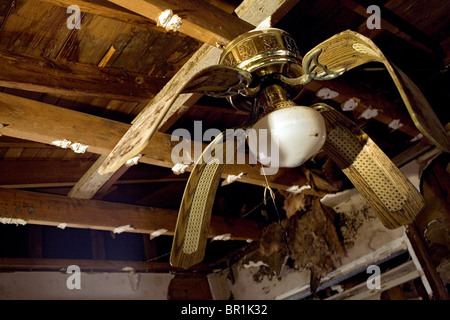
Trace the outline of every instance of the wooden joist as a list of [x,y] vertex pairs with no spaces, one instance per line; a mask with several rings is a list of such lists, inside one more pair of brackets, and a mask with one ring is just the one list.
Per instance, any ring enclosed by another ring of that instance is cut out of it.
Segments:
[[[72,143],[81,143],[89,147],[86,151],[104,155],[109,153],[120,138],[130,127],[130,125],[51,105],[3,93],[0,93],[0,123],[6,125],[0,131],[1,135],[48,144],[53,144],[59,141],[68,141]],[[171,140],[171,135],[159,132],[152,137],[149,144],[142,151],[143,156],[138,161],[145,163],[170,168],[174,166],[171,157],[172,149],[180,142]],[[295,169],[280,169],[278,173],[267,177],[271,187],[279,189],[286,189],[294,185],[303,185],[307,182],[305,177]],[[262,185],[266,184],[264,177],[260,174],[258,165],[253,167],[248,164],[230,164],[226,166],[222,177],[226,178],[229,174],[235,175],[244,172],[240,182]],[[192,165],[186,169],[192,171]]]
[[5,87],[68,96],[87,96],[137,102],[149,102],[166,82],[165,78],[132,73],[112,68],[103,68],[86,64],[69,62],[24,55],[0,49],[0,63],[3,70],[0,74],[0,86]]
[[[5,271],[13,270],[16,271],[20,270],[27,271],[57,271],[66,270],[67,267],[71,265],[75,265],[79,266],[81,271],[92,272],[130,272],[125,270],[130,270],[131,267],[136,272],[173,272],[186,271],[182,269],[173,267],[167,262],[149,261],[151,262],[137,261],[96,260],[90,259],[64,259],[42,258],[0,258],[0,270]],[[199,264],[192,268],[197,272],[211,272],[212,270],[205,264]]]
[[[40,0],[40,1],[49,3],[66,8],[72,5],[75,5],[79,7],[81,12],[84,12],[109,18],[126,23],[138,26],[149,28],[156,28],[156,23],[143,16],[134,13],[122,7],[109,2],[106,0],[91,0],[87,1],[81,0]],[[161,28],[158,28],[159,31],[165,31]]]
[[[0,188],[19,189],[68,187],[73,187],[93,164],[96,161],[90,160],[69,160],[65,161],[59,160],[30,160],[26,161],[0,161]],[[109,179],[108,186],[114,185],[133,184],[142,184],[187,181],[188,176],[184,175],[179,176],[173,175],[161,175],[155,176],[153,171],[143,174],[137,170],[136,173],[126,174],[119,180]]]
[[25,188],[48,187],[67,186],[73,186],[89,168],[93,163],[93,161],[77,161],[73,160],[69,161],[37,161],[0,161],[0,186],[11,188],[17,188],[15,187]]
[[[74,199],[72,198],[24,191],[0,188],[0,214],[1,222],[15,224],[32,224],[65,227],[82,228],[112,231],[116,233],[129,232],[149,234],[162,229],[166,229],[165,235],[173,235],[175,228],[178,212],[174,210],[129,205],[95,200]],[[260,230],[257,224],[253,221],[237,218],[213,216],[209,230],[209,237],[230,233],[233,240],[259,240]]]
[[224,11],[213,5],[201,0],[178,1],[154,0],[149,1],[143,0],[107,0],[110,2],[125,8],[160,24],[161,13],[166,10],[170,10],[180,18],[180,25],[175,30],[200,41],[218,47],[223,47],[230,41],[239,35],[254,28],[252,24],[244,21],[235,16]]

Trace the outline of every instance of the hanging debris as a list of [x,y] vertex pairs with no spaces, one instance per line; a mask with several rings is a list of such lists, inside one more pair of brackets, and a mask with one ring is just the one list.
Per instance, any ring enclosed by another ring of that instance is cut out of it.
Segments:
[[311,204],[309,203],[310,197],[309,198],[307,194],[302,193],[296,194],[291,194],[287,193],[285,197],[284,206],[283,204],[283,209],[286,213],[286,216],[288,219],[295,215],[298,212],[306,210],[308,204]]
[[302,186],[300,187],[296,185],[291,187],[287,189],[286,190],[286,191],[294,194],[298,194],[303,192],[305,190],[311,189],[311,186],[307,185]]
[[123,232],[127,232],[135,230],[135,228],[130,225],[123,225],[125,226],[121,226],[114,229],[113,232],[115,234],[119,234]]
[[[287,218],[282,220],[280,224],[276,222],[272,223],[263,230],[260,242],[260,247],[256,255],[249,257],[248,261],[242,263],[249,264],[251,260],[262,261],[261,268],[256,278],[262,281],[262,276],[266,275],[270,277],[274,275],[280,276],[286,265],[297,270],[309,270],[311,274],[311,289],[313,293],[317,287],[321,278],[339,266],[341,258],[345,256],[346,252],[343,244],[334,225],[335,213],[333,209],[321,204],[319,197],[299,193],[291,195],[285,202],[285,207]],[[283,227],[287,234],[287,246],[284,242],[281,225]]]
[[172,167],[172,171],[177,175],[185,173],[186,169],[190,166],[187,164],[181,163],[177,163]]
[[319,279],[334,269],[339,266],[341,257],[345,256],[345,250],[343,244],[340,242],[337,231],[333,223],[335,214],[334,210],[321,204],[319,198],[315,197],[311,197],[309,206],[304,214],[299,214],[292,216],[286,228],[289,235],[289,245],[292,251],[291,257],[295,262],[295,267],[303,269],[307,269],[311,271],[311,291],[314,292]]
[[225,186],[230,184],[240,179],[241,179],[244,174],[244,172],[242,172],[237,175],[228,175],[226,179],[222,182],[221,186]]
[[150,240],[154,240],[153,239],[160,236],[168,231],[167,229],[161,228],[163,229],[159,229],[153,232],[149,235]]

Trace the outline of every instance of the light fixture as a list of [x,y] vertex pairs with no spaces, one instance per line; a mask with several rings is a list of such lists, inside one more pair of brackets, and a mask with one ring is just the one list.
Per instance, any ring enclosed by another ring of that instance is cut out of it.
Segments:
[[249,143],[249,151],[260,163],[266,165],[270,160],[270,165],[278,164],[279,167],[296,167],[302,164],[319,152],[324,144],[326,137],[326,129],[324,120],[318,111],[312,108],[301,106],[292,106],[276,110],[261,118],[252,128],[248,139],[258,143]]
[[[227,47],[220,58],[220,64],[232,66],[255,74],[260,81],[259,101],[263,109],[261,117],[252,127],[248,136],[250,154],[258,160],[261,164],[282,167],[296,167],[302,164],[321,150],[326,138],[326,131],[325,122],[319,112],[312,108],[295,105],[290,99],[296,95],[304,86],[287,86],[279,79],[279,75],[291,78],[299,78],[305,74],[301,64],[302,59],[295,42],[288,33],[278,29],[269,28],[251,31],[235,39]],[[246,99],[241,96],[234,96],[228,99],[237,109],[246,111],[254,108],[250,99]]]

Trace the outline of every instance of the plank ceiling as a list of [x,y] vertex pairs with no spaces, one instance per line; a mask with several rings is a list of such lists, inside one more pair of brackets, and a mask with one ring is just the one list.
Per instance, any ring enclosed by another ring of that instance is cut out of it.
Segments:
[[[152,262],[143,268],[166,271],[172,269],[167,262],[176,214],[189,173],[175,175],[172,171],[170,133],[177,128],[193,129],[193,122],[201,119],[204,130],[212,128],[224,129],[241,124],[246,118],[245,114],[236,111],[224,100],[194,96],[166,120],[144,151],[139,164],[120,168],[89,196],[73,188],[94,164],[102,163],[139,114],[206,42],[224,44],[232,34],[249,28],[250,24],[241,20],[233,13],[241,2],[234,0],[183,1],[183,8],[175,12],[198,28],[205,25],[213,36],[202,31],[200,36],[187,27],[179,32],[168,32],[146,16],[140,1],[0,0],[0,178],[1,218],[24,219],[28,225],[21,227],[0,224],[0,255],[2,268],[32,268],[26,258],[40,258],[40,268],[56,267],[44,259],[129,260]],[[346,29],[357,31],[372,39],[391,61],[407,73],[422,90],[444,125],[448,123],[450,40],[450,2],[443,0],[422,1],[392,0],[374,2],[347,0],[298,0],[294,1],[272,1],[279,9],[272,9],[275,26],[286,30],[296,39],[300,51],[304,53],[323,40]],[[324,86],[340,92],[339,96],[326,102],[337,108],[351,97],[360,99],[359,108],[346,114],[365,130],[392,159],[411,147],[428,145],[421,139],[386,72],[377,64],[370,64],[357,69],[330,83],[310,83],[297,102],[306,105],[319,101],[316,92]],[[247,239],[257,240],[260,228],[277,218],[273,209],[263,204],[264,181],[255,168],[235,166],[225,169],[225,175],[247,172],[241,181],[219,189],[215,204],[210,236],[231,233],[235,240],[226,242],[213,241],[208,246],[206,264],[216,265],[255,247]],[[302,168],[282,170],[269,181],[276,190],[307,183],[305,168],[315,167],[311,162]],[[381,29],[368,29],[366,7],[377,3],[382,9]],[[81,29],[68,29],[67,6],[78,4],[82,10]],[[64,139],[90,146],[83,154],[52,145],[52,141]],[[131,232],[113,236],[124,240],[114,244],[110,233],[116,227],[125,225],[135,228]],[[376,118],[362,119],[359,115],[368,107],[381,110]],[[256,6],[263,16],[266,1],[246,0],[243,4]],[[150,241],[147,234],[160,229],[167,229],[166,234]],[[387,125],[398,118],[404,125],[395,131]],[[120,7],[120,3],[137,4],[133,12]],[[223,17],[212,24],[208,11]],[[69,253],[66,246],[78,243],[76,252]],[[170,6],[174,1],[146,1]],[[66,230],[56,229],[61,223],[69,223]],[[283,199],[280,191],[277,198],[281,208]],[[328,181],[319,192],[327,192]],[[6,248],[5,241],[16,245]],[[267,218],[260,212],[268,212]]]

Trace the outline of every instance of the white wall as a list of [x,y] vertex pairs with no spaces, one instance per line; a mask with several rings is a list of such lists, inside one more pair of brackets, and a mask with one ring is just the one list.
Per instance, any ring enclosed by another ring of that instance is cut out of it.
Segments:
[[166,300],[170,281],[173,278],[173,274],[157,273],[150,273],[132,274],[124,272],[120,273],[90,273],[80,272],[80,279],[81,289],[68,289],[66,283],[71,274],[60,272],[14,272],[10,273],[0,273],[0,299],[26,299],[30,300],[41,299],[135,299]]

